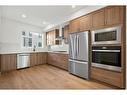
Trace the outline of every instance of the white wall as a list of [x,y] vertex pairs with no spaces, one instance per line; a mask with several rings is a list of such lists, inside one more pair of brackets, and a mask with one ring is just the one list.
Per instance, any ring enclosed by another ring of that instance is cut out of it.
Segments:
[[[21,46],[21,33],[22,31],[26,31],[33,32],[42,33],[42,29],[39,27],[27,24],[12,20],[6,18],[2,18],[2,27],[0,35],[1,35],[0,38],[0,49],[1,47],[0,51],[1,53],[14,52],[30,51],[33,49],[22,49]],[[42,49],[38,49],[40,50],[44,50],[45,52],[46,48]]]
[[[2,13],[1,6],[0,8],[0,34],[1,32],[1,19]],[[1,39],[1,34],[0,37]]]

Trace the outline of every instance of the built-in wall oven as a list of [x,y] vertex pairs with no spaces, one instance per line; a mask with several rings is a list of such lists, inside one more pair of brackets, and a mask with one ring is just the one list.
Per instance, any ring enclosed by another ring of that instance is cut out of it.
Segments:
[[121,72],[121,47],[119,46],[93,46],[92,49],[92,66],[105,69],[115,71]]
[[115,26],[117,27],[112,27],[101,29],[96,30],[92,31],[92,66],[95,66],[96,67],[105,69],[110,70],[121,72],[121,45],[120,47],[121,41],[121,26]]
[[108,44],[120,44],[121,42],[121,26],[115,26],[117,27],[103,28],[105,29],[93,30],[92,33],[92,43],[93,45]]

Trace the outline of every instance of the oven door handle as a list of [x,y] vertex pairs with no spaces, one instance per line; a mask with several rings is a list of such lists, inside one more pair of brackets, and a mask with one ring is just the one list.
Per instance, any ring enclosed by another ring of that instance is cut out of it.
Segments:
[[120,50],[91,50],[93,51],[97,52],[95,51],[100,52],[120,52]]

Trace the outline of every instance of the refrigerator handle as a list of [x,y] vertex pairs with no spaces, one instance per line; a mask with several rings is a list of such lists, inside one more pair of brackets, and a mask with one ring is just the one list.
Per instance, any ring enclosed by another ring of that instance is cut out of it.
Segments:
[[77,57],[77,46],[76,48],[77,42],[77,36],[75,34],[74,41],[74,56]]
[[79,35],[77,35],[77,56],[79,53]]
[[73,39],[70,35],[70,42],[69,46],[70,44],[69,48],[70,58],[73,57],[74,53],[74,46]]

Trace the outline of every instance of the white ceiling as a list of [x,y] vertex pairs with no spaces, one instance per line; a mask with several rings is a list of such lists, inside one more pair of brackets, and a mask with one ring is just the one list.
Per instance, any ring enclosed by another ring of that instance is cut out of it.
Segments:
[[[51,24],[59,23],[59,21],[60,21],[67,16],[68,16],[88,6],[77,6],[74,8],[73,8],[70,6],[2,6],[3,17],[11,19],[18,21],[19,21],[30,24],[38,26],[44,28],[48,25]],[[22,14],[24,14],[28,17],[25,18],[22,18]],[[47,24],[43,25],[43,21],[47,22]]]

